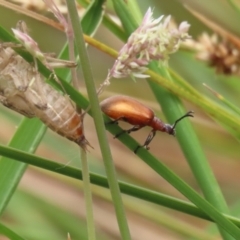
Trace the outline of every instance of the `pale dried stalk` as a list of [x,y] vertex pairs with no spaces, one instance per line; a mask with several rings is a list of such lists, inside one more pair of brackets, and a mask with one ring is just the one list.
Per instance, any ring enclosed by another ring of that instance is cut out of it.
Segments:
[[7,107],[16,111],[29,118],[37,117],[47,125],[51,129],[61,135],[76,143],[85,150],[89,144],[83,133],[83,122],[82,115],[76,111],[76,106],[72,102],[67,95],[64,95],[57,91],[44,81],[44,79],[36,69],[36,68],[27,62],[20,56],[15,53],[11,48],[5,48],[0,45],[0,102]]

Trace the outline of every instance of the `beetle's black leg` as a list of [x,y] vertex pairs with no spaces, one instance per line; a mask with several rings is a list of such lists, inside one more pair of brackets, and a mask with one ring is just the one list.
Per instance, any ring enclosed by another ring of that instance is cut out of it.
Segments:
[[136,131],[142,128],[142,126],[136,125],[131,128],[127,130],[124,130],[117,134],[116,134],[114,138],[117,138],[121,135],[125,133],[126,133],[130,134],[131,132]]
[[150,148],[148,146],[152,140],[155,136],[156,134],[156,130],[153,129],[149,134],[147,138],[142,146],[138,146],[134,151],[135,155],[137,153],[138,149],[142,147],[147,149],[148,151]]

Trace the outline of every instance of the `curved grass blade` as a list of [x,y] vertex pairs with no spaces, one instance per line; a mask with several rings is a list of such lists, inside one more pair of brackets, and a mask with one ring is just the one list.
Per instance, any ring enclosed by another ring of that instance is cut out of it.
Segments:
[[[209,202],[213,204],[221,211],[228,212],[228,209],[225,201],[217,182],[197,139],[196,135],[188,120],[181,123],[182,127],[179,131],[177,136],[181,147],[190,166],[199,184],[202,189],[205,196]],[[149,84],[155,96],[162,107],[164,113],[169,121],[172,122],[179,116],[184,114],[183,106],[181,102],[177,97],[170,93],[150,81]],[[137,26],[132,18],[126,20],[125,15],[131,15],[123,2],[118,0],[114,0],[113,2],[116,11],[126,31],[130,35],[134,31]],[[157,68],[155,64],[150,64],[150,68],[154,70],[163,76],[171,81],[171,77],[167,70],[163,67]],[[232,234],[229,228],[227,233],[222,229],[226,229],[222,221],[218,224],[222,226],[219,229],[224,239],[233,239],[228,233]],[[163,166],[159,166],[159,169],[162,168],[158,173],[163,177],[170,180],[167,175],[166,169],[163,171]],[[177,183],[176,185],[172,182],[177,189],[181,192],[186,196],[185,187],[184,185],[180,186]],[[196,201],[195,204],[200,207],[199,203],[199,199],[192,199],[195,198],[192,194],[188,195],[188,199]],[[220,215],[214,215],[219,221],[221,217]],[[211,207],[206,205],[205,205],[206,208]],[[154,168],[158,167],[155,164]],[[230,227],[235,227],[233,226],[227,225]],[[226,223],[225,220],[221,219]]]
[[0,223],[0,239],[2,234],[3,235],[7,237],[11,240],[25,240],[27,239],[23,238],[14,232],[4,225]]
[[[2,214],[9,201],[15,190],[22,176],[26,169],[27,165],[24,163],[18,163],[8,158],[4,157],[0,159],[0,177],[1,175],[0,182],[0,214]],[[27,152],[33,153],[38,146],[46,130],[46,126],[37,119],[31,119],[31,120],[24,118],[23,120],[9,144],[9,146],[20,149]]]
[[100,25],[101,21],[102,22],[104,11],[104,6],[103,6],[106,1],[107,0],[94,0],[89,4],[83,17],[82,18],[81,23],[83,30],[84,34],[91,36],[93,35]]
[[[154,203],[158,205],[164,206],[194,216],[199,217],[206,220],[213,221],[208,215],[191,203],[163,194],[147,189],[134,185],[119,181],[119,185],[122,193],[128,194],[128,195]],[[63,165],[60,163],[56,162],[21,151],[13,148],[7,147],[0,145],[0,152],[3,156],[19,161],[47,170],[76,179],[82,180],[82,171],[76,168]],[[108,182],[106,177],[94,173],[90,173],[91,183],[107,188],[109,188]],[[237,226],[240,227],[240,219],[230,216],[225,214],[224,216],[227,218]]]
[[114,165],[109,145],[107,140],[106,133],[104,128],[104,124],[96,90],[88,57],[86,50],[81,26],[78,21],[78,15],[74,1],[67,1],[67,5],[75,37],[75,41],[77,48],[78,55],[80,59],[86,86],[88,94],[90,101],[95,126],[104,163],[105,168],[109,182],[110,190],[113,201],[114,206],[119,228],[122,238],[126,240],[130,240],[131,238],[129,229],[120,192]]

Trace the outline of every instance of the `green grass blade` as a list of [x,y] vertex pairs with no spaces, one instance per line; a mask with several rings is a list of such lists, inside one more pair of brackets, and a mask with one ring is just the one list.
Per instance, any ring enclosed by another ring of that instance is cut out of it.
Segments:
[[2,234],[3,235],[7,237],[11,240],[25,240],[27,239],[23,238],[14,232],[4,225],[0,223],[0,238]]
[[[0,213],[2,214],[17,186],[27,166],[25,163],[16,162],[6,157],[2,157],[0,161],[0,177],[1,175],[0,182]],[[33,119],[31,120],[24,118],[21,124],[18,128],[14,136],[10,142],[9,146],[23,150],[31,153],[35,152],[35,151],[41,140],[43,135],[46,131],[46,127],[37,119]]]
[[[188,163],[203,192],[206,199],[222,212],[227,213],[229,212],[224,198],[221,192],[221,190],[207,160],[205,155],[202,150],[201,146],[193,129],[189,122],[185,120],[181,122],[177,128],[177,138]],[[184,108],[180,100],[170,93],[161,88],[149,80],[149,84],[155,96],[160,104],[165,115],[170,122],[174,122],[174,119],[176,119],[183,115],[185,112]],[[221,235],[226,239],[231,239],[233,238],[220,228]],[[168,73],[163,69],[161,69],[163,74],[167,77]]]
[[101,22],[102,22],[104,11],[104,6],[103,6],[106,1],[107,0],[94,0],[89,4],[83,17],[82,18],[81,23],[83,30],[84,33],[90,36],[93,35],[98,28]]
[[[214,204],[215,207],[221,211],[228,212],[227,206],[223,196],[216,180],[213,174],[206,158],[200,146],[195,133],[193,129],[186,119],[181,124],[182,128],[179,131],[177,136],[181,147],[190,166],[199,184],[202,189],[205,196],[210,203]],[[148,82],[155,96],[159,102],[162,107],[164,113],[169,121],[173,122],[185,113],[182,105],[180,101],[177,97],[163,89],[151,82]],[[125,4],[121,1],[116,0],[113,1],[115,5],[115,9],[126,31],[129,35],[135,30],[137,26],[133,20],[133,19],[129,17],[130,14]],[[168,72],[162,66],[159,71],[158,68],[153,64],[149,67],[156,72],[159,72],[163,77],[168,78],[171,82],[171,78]],[[220,231],[224,239],[232,239],[232,237],[227,233],[220,228]],[[184,191],[185,185],[180,186],[176,183],[175,187],[178,185],[177,189],[190,195],[187,195],[192,198],[193,195]],[[171,179],[163,171],[161,176],[165,175],[165,179]],[[199,202],[194,202],[198,207],[200,202],[196,199]],[[133,22],[129,24],[129,18]],[[221,222],[221,227],[226,228],[224,227]],[[126,15],[128,17],[126,20]],[[157,166],[153,166],[154,168]]]
[[[191,203],[181,200],[153,191],[140,187],[119,181],[120,188],[123,193],[160,205],[195,216],[211,221],[213,221],[208,215]],[[64,166],[60,163],[59,163],[21,151],[13,148],[7,147],[0,145],[0,154],[9,158],[29,164],[44,169],[73,178],[82,180],[82,171],[74,167]],[[91,173],[90,174],[91,183],[107,188],[109,187],[106,177],[97,174]],[[240,227],[240,220],[231,216],[223,215],[231,221],[236,225]]]
[[109,145],[108,144],[107,138],[101,111],[100,108],[91,69],[89,60],[85,46],[82,29],[79,23],[78,15],[74,1],[67,1],[68,10],[72,25],[75,37],[75,41],[83,72],[84,77],[93,115],[93,117],[102,154],[107,175],[114,206],[119,227],[121,235],[124,240],[130,240],[131,238],[127,221],[119,188],[117,178]]

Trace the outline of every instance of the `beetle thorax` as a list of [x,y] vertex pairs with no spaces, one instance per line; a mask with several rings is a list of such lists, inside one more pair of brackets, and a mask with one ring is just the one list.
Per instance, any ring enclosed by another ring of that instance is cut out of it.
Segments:
[[159,131],[163,131],[164,133],[165,129],[165,125],[160,119],[155,116],[154,116],[150,123],[149,122],[149,126],[153,128],[153,129]]
[[160,119],[155,116],[154,117],[150,123],[149,126],[150,126],[155,130],[165,132],[171,135],[175,135],[175,131],[172,126],[173,125],[167,124],[166,124],[160,120]]

